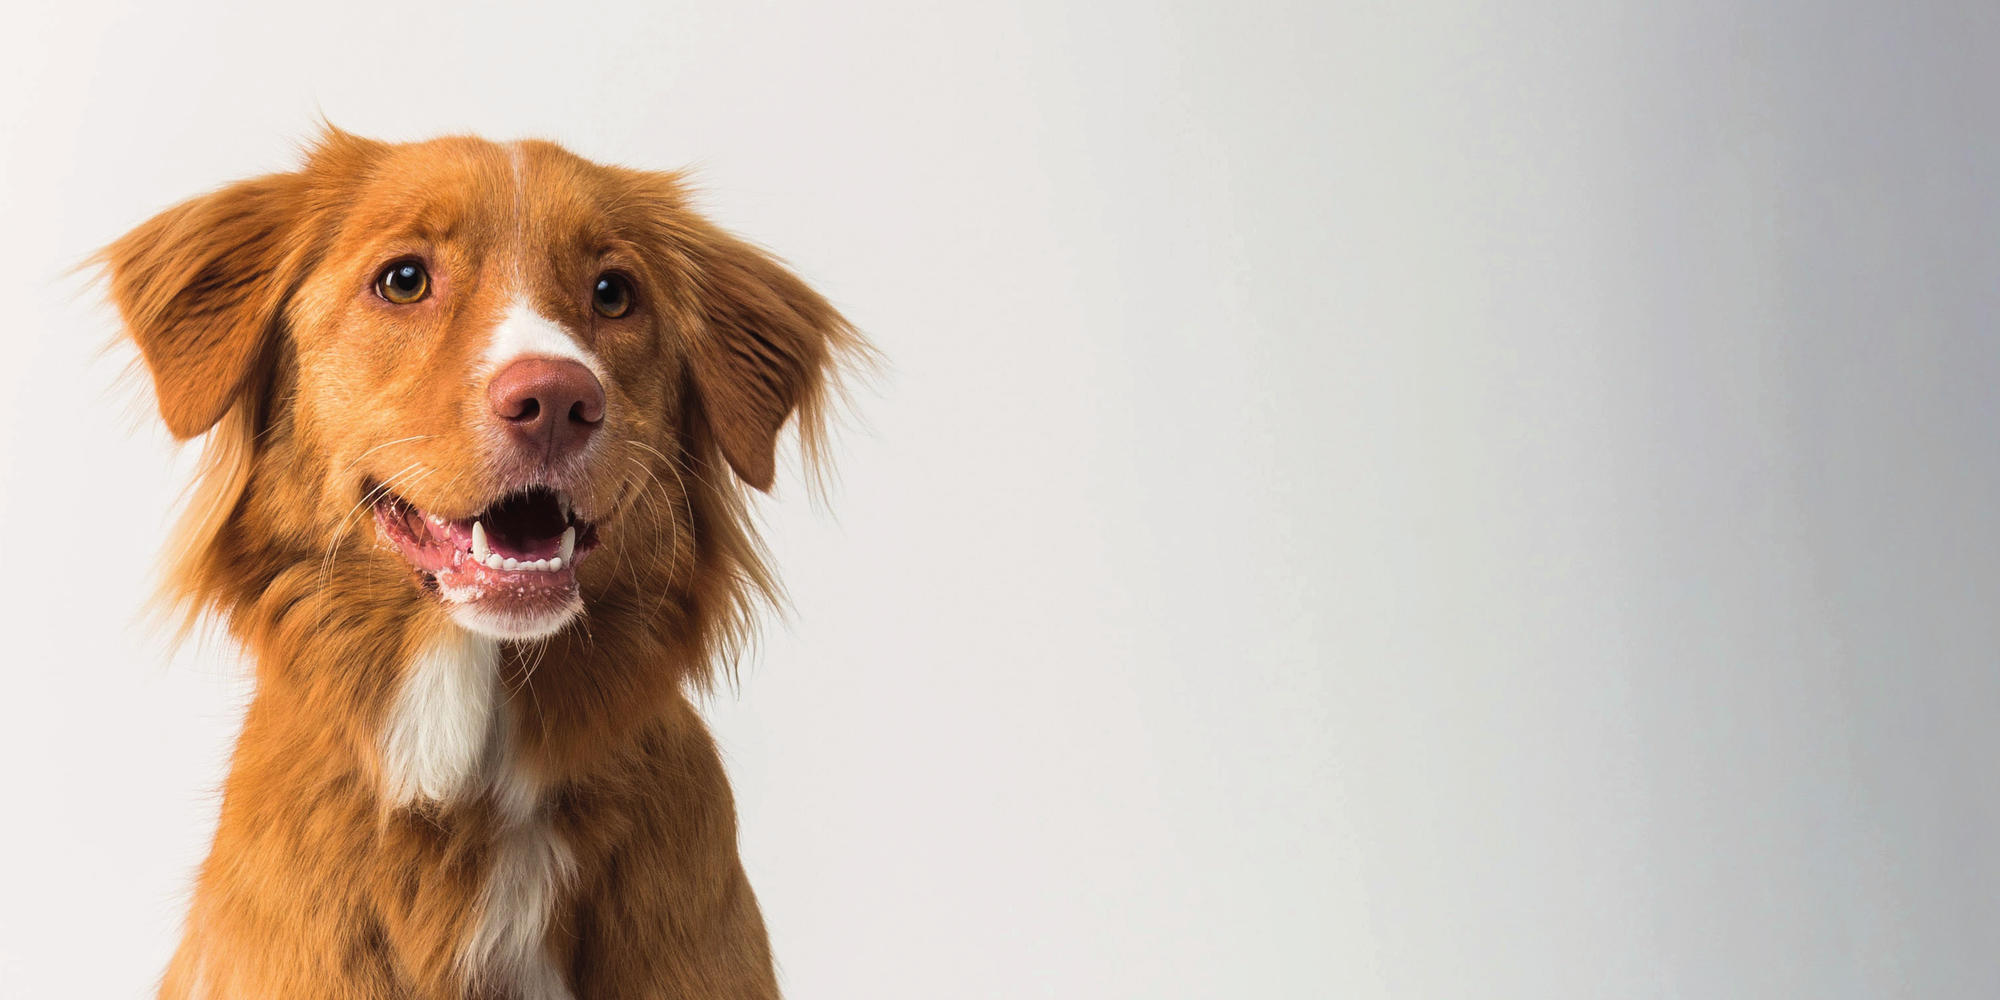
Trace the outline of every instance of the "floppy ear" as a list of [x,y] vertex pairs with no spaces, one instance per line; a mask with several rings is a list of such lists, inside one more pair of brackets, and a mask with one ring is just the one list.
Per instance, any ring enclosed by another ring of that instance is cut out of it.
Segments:
[[[848,324],[826,300],[766,253],[732,237],[711,230],[696,251],[705,327],[691,349],[695,388],[720,449],[739,478],[766,493],[774,483],[776,439],[793,411],[802,411],[805,422],[818,420],[834,351],[859,343]],[[817,432],[817,426],[801,428],[805,434]]]
[[304,179],[298,174],[279,174],[242,182],[171,208],[143,224],[102,251],[99,259],[109,272],[113,298],[150,371],[162,417],[173,434],[184,439],[200,434],[216,423],[239,396],[280,317],[281,308],[304,271],[307,250],[297,231],[305,209]]

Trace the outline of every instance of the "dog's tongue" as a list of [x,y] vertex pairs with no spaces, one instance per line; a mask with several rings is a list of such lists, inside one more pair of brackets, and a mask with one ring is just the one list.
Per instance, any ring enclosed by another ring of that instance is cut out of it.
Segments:
[[542,491],[512,495],[467,523],[467,532],[473,536],[475,550],[482,535],[485,548],[492,553],[523,561],[549,558],[561,553],[565,532],[572,529],[558,499]]
[[490,554],[522,561],[529,561],[550,558],[561,554],[565,545],[564,532],[569,532],[571,543],[574,539],[574,531],[566,526],[552,536],[509,533],[483,518],[469,522],[468,543],[470,550],[476,555],[482,556]]
[[392,539],[416,568],[435,573],[451,563],[452,552],[463,546],[465,529],[452,522],[425,514],[411,505],[393,499],[379,502],[376,507],[377,517]]

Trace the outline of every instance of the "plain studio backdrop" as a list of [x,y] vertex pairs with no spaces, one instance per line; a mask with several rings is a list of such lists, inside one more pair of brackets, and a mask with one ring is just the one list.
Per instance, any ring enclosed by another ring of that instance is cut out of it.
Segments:
[[742,812],[742,848],[793,998],[1656,997],[2000,996],[1999,469],[1999,9],[1990,3],[1414,2],[1341,4],[775,4],[13,5],[0,44],[1,521],[8,567],[0,577],[0,997],[145,996],[172,947],[248,685],[226,646],[172,650],[139,617],[192,451],[176,452],[124,370],[111,310],[65,268],[161,208],[235,178],[292,167],[321,117],[370,137],[543,136],[608,162],[696,170],[715,218],[784,255],[876,340],[891,367],[857,398],[829,511],[787,477],[763,511],[795,608],[708,711],[726,752]]

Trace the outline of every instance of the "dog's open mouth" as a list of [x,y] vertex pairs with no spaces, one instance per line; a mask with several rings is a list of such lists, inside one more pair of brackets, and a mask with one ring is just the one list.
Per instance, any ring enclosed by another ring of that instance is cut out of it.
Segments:
[[453,604],[478,604],[515,616],[541,617],[567,608],[576,601],[576,566],[597,546],[596,526],[576,516],[566,496],[542,486],[509,493],[473,517],[453,520],[431,514],[402,498],[385,492],[373,507],[382,532],[441,597]]

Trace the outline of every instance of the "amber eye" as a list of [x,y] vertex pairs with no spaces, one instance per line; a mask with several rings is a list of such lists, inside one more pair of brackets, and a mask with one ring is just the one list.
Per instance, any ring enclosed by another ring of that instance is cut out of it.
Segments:
[[600,315],[614,319],[622,317],[630,311],[633,297],[631,286],[625,277],[613,271],[599,276],[593,291],[593,306]]
[[394,304],[405,305],[424,299],[429,289],[428,275],[422,264],[416,261],[405,260],[391,264],[377,277],[376,290],[383,299]]

